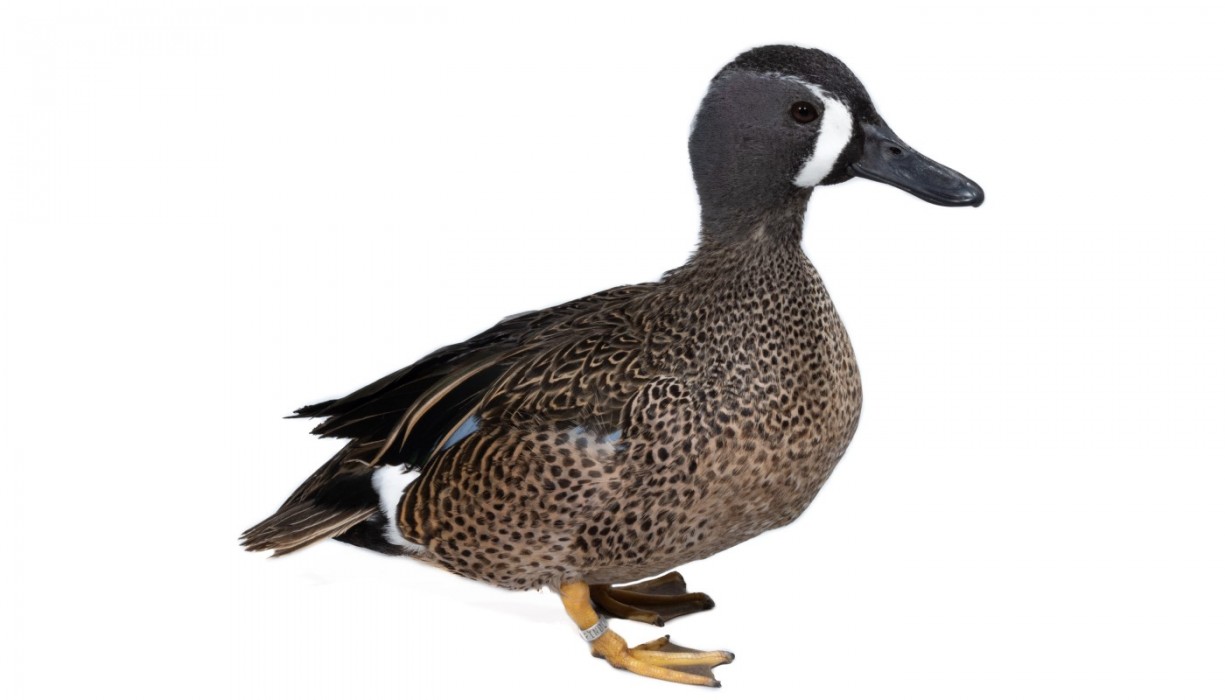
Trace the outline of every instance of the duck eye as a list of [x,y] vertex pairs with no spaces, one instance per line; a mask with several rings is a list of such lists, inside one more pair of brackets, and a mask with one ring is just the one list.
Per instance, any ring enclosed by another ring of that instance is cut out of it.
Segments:
[[793,103],[790,109],[790,113],[794,120],[799,123],[809,123],[816,119],[818,112],[817,108],[811,103],[804,101]]

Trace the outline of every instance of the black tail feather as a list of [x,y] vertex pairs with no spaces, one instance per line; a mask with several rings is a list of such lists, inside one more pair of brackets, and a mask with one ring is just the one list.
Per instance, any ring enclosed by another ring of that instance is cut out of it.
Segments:
[[274,550],[274,556],[281,556],[322,540],[341,535],[374,514],[377,508],[345,509],[327,506],[312,502],[289,505],[241,534],[241,544],[249,551],[259,551]]

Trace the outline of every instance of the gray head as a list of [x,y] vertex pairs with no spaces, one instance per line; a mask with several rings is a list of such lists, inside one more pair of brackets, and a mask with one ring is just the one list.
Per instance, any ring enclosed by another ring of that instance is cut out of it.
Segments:
[[802,206],[815,186],[835,184],[859,176],[891,184],[930,202],[946,206],[977,206],[983,202],[983,189],[964,176],[923,156],[900,140],[880,117],[863,85],[840,60],[820,50],[778,45],[755,48],[738,56],[715,76],[697,113],[689,143],[691,161],[706,224],[749,219],[797,203]]

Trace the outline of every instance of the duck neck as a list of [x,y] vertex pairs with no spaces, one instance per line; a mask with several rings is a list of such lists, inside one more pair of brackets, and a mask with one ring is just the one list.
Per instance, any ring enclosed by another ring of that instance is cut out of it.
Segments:
[[797,358],[811,353],[814,337],[819,336],[833,311],[820,277],[802,249],[801,238],[807,196],[796,198],[790,206],[764,211],[755,216],[729,217],[706,216],[700,244],[686,264],[667,274],[662,283],[670,293],[661,295],[669,309],[658,316],[676,320],[661,324],[686,329],[687,336],[676,339],[681,345],[697,337],[703,361],[725,381],[740,381],[734,377],[756,377],[779,383],[785,381],[770,353],[792,354]]
[[[703,210],[703,225],[699,245],[685,265],[669,273],[668,279],[683,285],[690,284],[709,293],[718,288],[718,294],[735,296],[741,292],[752,298],[764,289],[777,289],[784,295],[813,293],[812,281],[819,285],[819,280],[801,245],[805,212],[810,191],[803,191],[784,205],[755,212],[745,209],[730,213],[708,208]],[[710,280],[719,280],[712,288]]]
[[764,202],[755,206],[745,206],[745,202],[702,202],[702,223],[699,252],[707,248],[721,248],[748,240],[767,241],[798,246],[802,238],[804,218],[812,189],[793,189],[776,201]]

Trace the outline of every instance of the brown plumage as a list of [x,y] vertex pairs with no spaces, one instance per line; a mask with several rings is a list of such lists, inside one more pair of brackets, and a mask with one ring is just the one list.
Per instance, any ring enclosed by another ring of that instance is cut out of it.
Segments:
[[[860,379],[850,342],[822,281],[801,248],[804,215],[814,184],[836,184],[858,173],[895,184],[937,204],[979,204],[982,190],[962,176],[917,155],[889,132],[860,84],[842,63],[820,51],[764,46],[740,57],[717,75],[695,121],[689,148],[704,212],[701,243],[688,262],[653,283],[616,288],[545,310],[518,315],[463,343],[449,346],[344,398],[299,409],[298,416],[326,418],[313,432],[350,442],[295,491],[277,513],[244,533],[246,547],[282,554],[330,537],[393,554],[408,554],[461,575],[509,589],[550,588],[561,590],[576,621],[590,620],[580,583],[599,587],[641,579],[708,556],[795,519],[809,505],[849,445],[862,407]],[[376,470],[419,470],[419,478],[380,503]],[[832,149],[816,147],[818,136],[840,140]],[[633,655],[600,642],[601,654]]]
[[[418,449],[429,453],[399,512],[399,525],[406,538],[427,548],[420,556],[462,575],[509,588],[553,587],[573,577],[600,584],[632,581],[714,553],[795,518],[808,505],[848,445],[860,412],[860,383],[850,343],[818,275],[800,248],[800,217],[763,222],[757,233],[732,242],[705,241],[690,261],[657,283],[621,288],[504,322],[473,340],[435,353],[440,368],[430,373],[431,359],[344,399],[302,413],[332,415],[315,432],[352,438],[352,444],[309,479],[274,517],[246,534],[249,548],[293,550],[313,539],[331,538],[344,520],[331,501],[309,520],[300,513],[313,496],[353,476],[367,481],[377,466],[401,463]],[[481,429],[445,450],[433,449],[470,415],[479,418]],[[424,386],[400,411],[386,411],[389,399]],[[349,510],[359,522],[374,513],[376,502]],[[482,379],[470,396],[454,397],[472,376]],[[448,421],[430,420],[430,411],[446,401]]]

